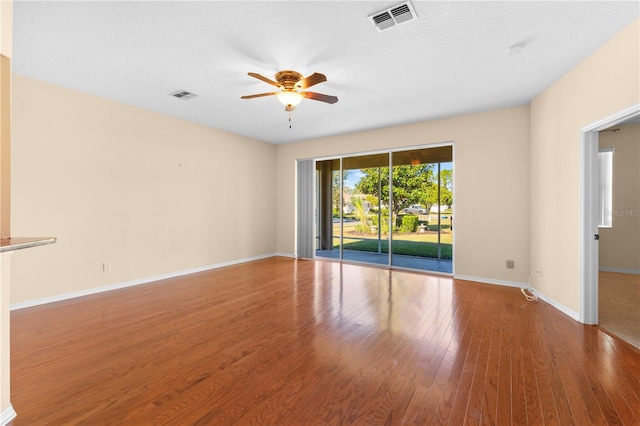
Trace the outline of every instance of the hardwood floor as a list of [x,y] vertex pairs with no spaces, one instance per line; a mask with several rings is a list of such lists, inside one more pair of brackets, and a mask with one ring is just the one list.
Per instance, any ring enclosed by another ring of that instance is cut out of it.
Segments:
[[135,425],[158,424],[182,425],[449,424],[453,425],[640,424],[640,353],[624,342],[601,331],[598,327],[581,325],[545,303],[527,303],[518,289],[454,280],[448,278],[328,262],[296,260],[276,257],[150,284],[11,312],[12,403],[18,415],[12,425]]

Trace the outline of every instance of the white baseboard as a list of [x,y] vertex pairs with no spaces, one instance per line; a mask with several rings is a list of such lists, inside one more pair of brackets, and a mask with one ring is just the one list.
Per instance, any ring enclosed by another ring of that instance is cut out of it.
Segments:
[[600,267],[599,270],[605,272],[614,272],[618,273],[629,274],[640,275],[640,269],[630,269],[618,268]]
[[538,298],[544,301],[560,311],[571,318],[580,323],[580,315],[576,312],[572,310],[553,299],[541,293],[536,290],[536,294]]
[[298,257],[296,255],[292,253],[276,252],[275,256],[286,257],[290,258],[294,258]]
[[9,310],[17,310],[36,306],[85,296],[125,288],[157,281],[191,274],[253,261],[280,255],[275,253],[268,254],[234,260],[170,273],[123,282],[105,286],[93,288],[72,292],[11,304]]
[[14,419],[17,415],[17,414],[10,403],[9,406],[3,410],[0,414],[0,426],[4,426],[6,425]]
[[454,274],[453,278],[462,280],[473,281],[482,283],[498,285],[511,287],[522,288],[526,288],[528,285],[525,283],[504,280],[500,280],[480,277],[462,275]]
[[[492,284],[506,286],[520,288],[528,288],[528,284],[524,283],[501,280],[490,279],[479,277],[456,275],[453,278],[463,280],[474,281],[482,283]],[[545,295],[534,289],[535,293],[539,299],[544,301],[576,321],[580,322],[580,317],[578,313],[572,310],[553,299]]]

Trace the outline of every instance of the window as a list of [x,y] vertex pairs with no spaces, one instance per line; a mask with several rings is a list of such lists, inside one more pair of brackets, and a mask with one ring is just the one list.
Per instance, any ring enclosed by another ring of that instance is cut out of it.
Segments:
[[600,148],[598,154],[598,192],[599,198],[598,202],[599,214],[599,227],[604,228],[612,228],[612,194],[613,164],[613,148]]

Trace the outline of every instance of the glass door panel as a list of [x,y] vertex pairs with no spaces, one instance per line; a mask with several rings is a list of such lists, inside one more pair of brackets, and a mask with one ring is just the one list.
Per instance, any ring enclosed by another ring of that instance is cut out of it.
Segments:
[[453,236],[451,227],[453,215],[451,207],[453,198],[452,189],[452,146],[443,147],[419,149],[392,153],[392,222],[394,226],[393,238],[391,242],[392,252],[391,265],[406,268],[452,273]]
[[388,176],[389,154],[385,153],[343,158],[343,189],[342,194],[343,204],[342,227],[342,255],[345,260],[380,264],[389,265],[388,244],[389,235],[388,218],[388,197],[389,191]]

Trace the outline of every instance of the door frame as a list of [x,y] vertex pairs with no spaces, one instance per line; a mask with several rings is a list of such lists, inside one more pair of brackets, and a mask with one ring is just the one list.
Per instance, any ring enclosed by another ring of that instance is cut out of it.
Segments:
[[594,122],[580,129],[580,308],[580,322],[591,325],[598,324],[598,274],[599,270],[598,247],[598,242],[593,236],[598,233],[598,148],[599,132],[629,119],[640,115],[640,102],[630,107]]

